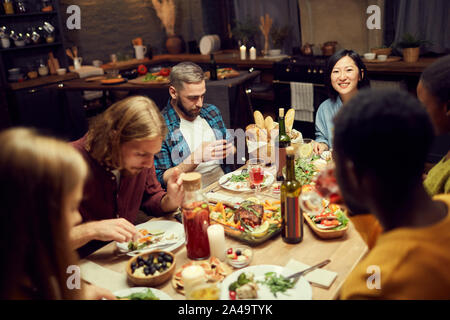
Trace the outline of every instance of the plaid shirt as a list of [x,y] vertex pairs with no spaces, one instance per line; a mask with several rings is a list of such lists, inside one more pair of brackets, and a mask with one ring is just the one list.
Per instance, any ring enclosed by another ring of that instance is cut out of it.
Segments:
[[[180,130],[180,118],[174,109],[171,104],[171,99],[169,99],[167,106],[161,111],[168,128],[168,134],[162,144],[160,152],[156,154],[154,160],[157,178],[164,188],[165,184],[163,180],[163,175],[165,171],[179,164],[191,154],[189,147]],[[210,126],[212,128],[217,140],[226,139],[227,141],[231,141],[232,137],[226,128],[219,110],[216,106],[209,104],[204,104],[200,112],[199,116],[205,119]],[[230,166],[224,163],[225,164],[221,164],[222,170],[227,173],[232,171]]]

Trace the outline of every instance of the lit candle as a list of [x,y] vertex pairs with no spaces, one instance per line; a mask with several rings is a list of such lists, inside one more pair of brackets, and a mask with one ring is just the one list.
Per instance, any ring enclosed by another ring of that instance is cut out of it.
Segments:
[[256,49],[252,46],[249,50],[250,55],[250,59],[253,60],[257,59],[256,58]]
[[244,45],[243,44],[240,48],[240,58],[241,60],[245,60],[246,58],[246,46]]
[[220,260],[225,262],[226,255],[226,251],[225,253],[226,248],[224,230],[223,226],[219,224],[214,224],[209,226],[207,230],[211,255],[216,257]]
[[187,296],[194,287],[206,283],[206,276],[203,268],[197,265],[193,265],[193,266],[186,267],[182,272],[182,279],[185,292],[186,296]]

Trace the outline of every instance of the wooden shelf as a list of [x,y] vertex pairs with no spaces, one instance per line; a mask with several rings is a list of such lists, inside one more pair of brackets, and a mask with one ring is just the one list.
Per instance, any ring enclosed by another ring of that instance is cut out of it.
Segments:
[[49,12],[33,12],[17,14],[6,14],[0,15],[0,19],[11,18],[30,17],[46,16],[51,15],[55,15],[56,13],[55,11],[51,11]]
[[49,75],[44,77],[40,77],[33,79],[26,80],[21,82],[14,82],[8,84],[9,89],[14,90],[18,90],[37,87],[55,83],[63,81],[71,80],[79,78],[78,73],[70,72],[64,75]]
[[0,49],[0,52],[5,52],[23,50],[32,49],[49,47],[62,45],[62,42],[54,42],[52,43],[46,43],[35,45],[27,45],[20,47],[16,47],[6,48]]

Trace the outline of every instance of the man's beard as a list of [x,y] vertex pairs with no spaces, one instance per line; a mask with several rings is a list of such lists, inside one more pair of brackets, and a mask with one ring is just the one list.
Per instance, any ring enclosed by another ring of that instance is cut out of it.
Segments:
[[190,118],[194,119],[199,115],[200,111],[200,110],[196,112],[197,111],[191,111],[185,108],[181,101],[181,99],[177,99],[176,102],[177,107],[180,111],[186,118]]

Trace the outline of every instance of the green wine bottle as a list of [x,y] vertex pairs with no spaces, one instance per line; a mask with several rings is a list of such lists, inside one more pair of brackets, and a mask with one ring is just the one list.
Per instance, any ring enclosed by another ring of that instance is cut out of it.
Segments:
[[283,168],[285,167],[286,161],[286,148],[291,145],[290,144],[290,138],[286,133],[285,127],[284,112],[284,108],[279,108],[279,124],[278,147],[278,157],[277,178],[276,176],[277,181],[282,181],[284,180],[283,173]]
[[282,182],[281,189],[281,203],[282,225],[282,238],[284,242],[293,244],[301,242],[303,239],[303,216],[299,204],[299,197],[301,193],[301,183],[296,180],[294,164],[295,160],[295,152],[294,147],[290,146],[286,148],[286,179]]

